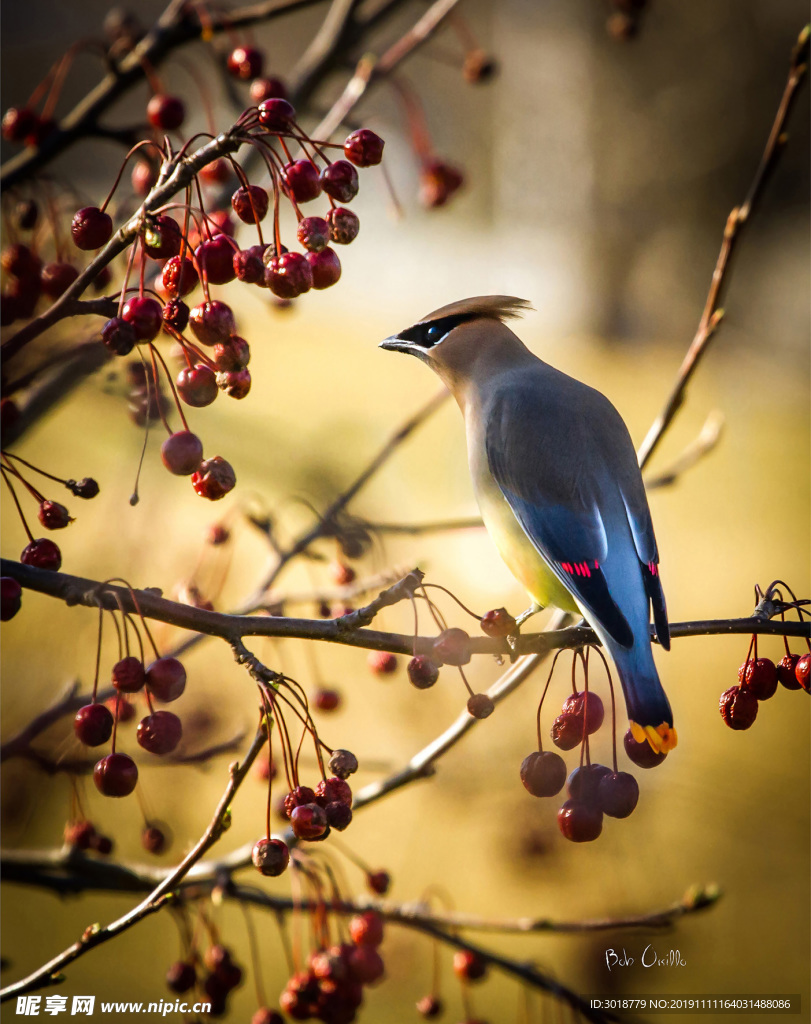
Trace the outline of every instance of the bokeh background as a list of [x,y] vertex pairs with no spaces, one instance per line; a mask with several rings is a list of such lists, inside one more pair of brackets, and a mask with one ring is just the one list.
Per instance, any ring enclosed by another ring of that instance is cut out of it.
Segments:
[[[461,295],[502,292],[529,298],[536,309],[517,330],[535,353],[608,394],[639,441],[662,404],[699,318],[728,211],[746,194],[783,87],[788,54],[806,13],[794,0],[654,0],[638,40],[619,46],[605,32],[606,7],[595,0],[465,0],[460,11],[502,72],[485,87],[464,84],[457,36],[445,30],[402,71],[421,96],[437,153],[465,170],[465,188],[443,210],[425,211],[417,203],[418,171],[396,95],[383,85],[367,98],[357,116],[387,139],[386,162],[400,206],[396,214],[381,172],[365,172],[357,201],[362,234],[344,254],[341,284],[281,312],[235,283],[222,289],[252,347],[253,392],[239,405],[223,399],[192,418],[207,447],[232,461],[240,484],[223,506],[209,506],[161,468],[153,434],[136,509],[128,504],[143,436],[128,420],[123,374],[112,364],[26,436],[16,451],[68,476],[94,475],[103,488],[61,540],[65,571],[176,591],[199,564],[206,525],[247,502],[271,512],[282,536],[293,536],[311,517],[299,497],[321,507],[352,479],[393,430],[435,392],[438,384],[418,362],[376,350],[376,341]],[[544,676],[533,678],[441,761],[437,774],[358,815],[342,842],[394,877],[392,899],[411,902],[436,885],[456,908],[483,916],[577,918],[642,912],[669,904],[694,883],[716,882],[725,894],[718,906],[665,934],[484,937],[495,949],[538,964],[585,993],[801,994],[809,1013],[809,937],[809,700],[782,688],[745,734],[725,729],[716,705],[747,653],[746,637],[681,639],[658,661],[679,723],[680,747],[658,771],[642,774],[640,807],[627,821],[609,821],[598,842],[576,847],[558,835],[554,801],[532,801],[517,780],[520,762],[533,746],[534,713]],[[727,421],[720,446],[674,486],[650,495],[672,620],[742,616],[753,607],[753,585],[782,577],[802,596],[810,592],[808,102],[803,93],[790,127],[791,142],[739,247],[723,326],[653,467],[662,467],[694,438],[711,409]],[[363,783],[402,764],[458,715],[465,695],[451,671],[428,693],[412,690],[402,669],[385,679],[371,675],[362,652],[291,642],[253,647],[311,689],[320,682],[342,690],[343,709],[322,720],[326,741],[358,752]],[[3,627],[2,735],[11,736],[75,677],[89,690],[94,662],[95,614],[27,593],[22,613]],[[413,523],[475,514],[458,411],[448,402],[364,489],[351,510],[374,521]],[[523,608],[525,600],[481,530],[378,541],[360,572],[419,566],[474,608]],[[97,32],[107,4],[3,0],[3,106],[23,100],[70,41]],[[1,907],[5,982],[20,976],[77,938],[87,923],[115,918],[132,904],[128,897],[65,899],[8,884]],[[165,913],[77,962],[63,991],[152,1001],[167,995],[162,976],[180,948],[174,925]],[[211,641],[188,656],[189,689],[178,705],[193,747],[230,736],[254,722],[254,689],[222,645]],[[15,848],[59,847],[72,796],[69,781],[14,760],[3,765],[3,844]],[[141,789],[150,813],[170,823],[176,841],[161,863],[173,863],[202,831],[223,788],[227,757],[202,768],[145,767]],[[414,1003],[430,986],[431,946],[412,933],[391,927],[383,949],[389,981],[369,993],[361,1021],[394,1024],[415,1019]],[[120,154],[99,141],[69,153],[53,171],[98,202],[114,176]],[[85,804],[123,859],[142,861],[137,801],[103,802],[90,786]],[[236,606],[260,578],[268,551],[248,526],[238,529],[220,608]],[[320,7],[255,33],[279,74],[288,72],[320,21]],[[223,125],[233,117],[205,49],[193,46],[161,74],[193,106],[192,70],[206,78]],[[515,983],[495,976],[473,993],[476,1017],[493,1022],[524,1019],[524,995]],[[264,787],[251,779],[240,792],[225,850],[257,837],[262,828]],[[273,999],[287,976],[274,921],[255,913],[265,986]],[[225,905],[212,913],[226,941],[247,964],[248,942],[240,909]],[[305,591],[328,581],[324,565],[293,566],[280,581],[281,592]],[[637,956],[651,939],[662,952],[679,949],[687,967],[644,970]],[[82,57],[67,82],[64,110],[97,78],[98,67]],[[16,558],[25,538],[4,494],[3,553]],[[443,957],[447,1020],[464,1015],[447,956]],[[248,1019],[256,1004],[250,982],[233,996],[228,1020]],[[67,730],[56,728],[40,744],[55,756],[77,753]],[[482,658],[470,671],[476,690],[494,682],[500,669]],[[606,972],[604,950],[624,947],[638,964]],[[407,610],[386,612],[381,627],[409,631]],[[146,101],[146,88],[115,110],[124,122]],[[349,891],[363,891],[361,874],[346,864]],[[138,6],[144,23],[162,9],[149,1]],[[766,640],[760,650],[778,660],[782,644]],[[159,644],[172,645],[178,632],[158,627]],[[266,887],[287,892],[285,877]]]

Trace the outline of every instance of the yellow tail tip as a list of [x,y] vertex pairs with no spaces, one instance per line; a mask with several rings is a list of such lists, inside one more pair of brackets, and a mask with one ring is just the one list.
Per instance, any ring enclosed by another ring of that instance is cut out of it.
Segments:
[[633,737],[637,743],[647,742],[656,753],[667,754],[677,746],[678,738],[676,730],[671,726],[664,722],[655,727],[650,725],[642,726],[630,720],[630,727]]

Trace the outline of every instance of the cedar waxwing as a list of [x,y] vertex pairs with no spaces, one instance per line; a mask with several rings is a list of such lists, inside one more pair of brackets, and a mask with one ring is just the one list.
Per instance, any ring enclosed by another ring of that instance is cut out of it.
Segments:
[[436,372],[457,400],[465,418],[469,462],[475,493],[486,527],[505,563],[537,605],[582,612],[612,656],[619,674],[634,738],[660,752],[668,752],[677,742],[670,705],[660,683],[651,650],[649,612],[652,604],[656,635],[662,647],[669,650],[670,640],[665,600],[658,572],[658,552],[641,474],[629,432],[618,412],[603,394],[557,370],[533,355],[504,323],[532,308],[526,300],[503,296],[484,296],[457,301],[433,312],[414,325],[382,342],[380,347],[416,355]]

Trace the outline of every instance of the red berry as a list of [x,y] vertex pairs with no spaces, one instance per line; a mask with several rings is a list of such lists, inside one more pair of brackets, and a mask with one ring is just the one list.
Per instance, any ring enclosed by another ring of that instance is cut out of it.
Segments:
[[148,194],[157,182],[158,178],[158,169],[154,164],[146,160],[138,160],[135,164],[131,176],[131,182],[133,189],[136,194],[144,196]]
[[71,264],[62,262],[53,262],[45,265],[42,270],[40,280],[42,291],[52,299],[57,299],[71,286],[78,276],[78,269]]
[[421,1016],[427,1019],[432,1019],[442,1015],[444,1011],[444,1006],[440,999],[433,995],[429,995],[420,999],[416,1004],[416,1009]]
[[796,676],[796,668],[801,656],[794,654],[786,654],[776,666],[777,677],[780,683],[787,689],[793,690],[801,688]]
[[469,714],[476,719],[484,719],[490,716],[495,709],[495,705],[491,698],[485,693],[478,693],[470,696],[467,702],[467,709]]
[[250,96],[254,103],[260,104],[266,100],[275,98],[286,99],[288,95],[288,91],[286,85],[280,78],[272,76],[255,78],[250,85]]
[[297,237],[301,245],[310,252],[319,252],[326,247],[330,239],[330,231],[328,222],[323,218],[316,216],[310,216],[302,219],[299,223],[297,231]]
[[222,157],[213,160],[202,168],[199,172],[200,178],[207,184],[223,184],[231,178],[233,174],[233,169],[230,161]]
[[74,731],[80,742],[86,746],[94,747],[106,743],[111,737],[115,718],[104,704],[92,703],[79,709],[74,718]]
[[410,660],[407,666],[407,672],[409,680],[417,689],[425,689],[429,688],[435,684],[439,675],[439,669],[437,665],[425,656],[417,655]]
[[391,880],[389,873],[383,869],[378,871],[368,873],[366,877],[366,881],[369,888],[372,892],[378,895],[385,895],[390,888]]
[[16,615],[21,606],[21,601],[22,589],[19,583],[14,579],[10,577],[2,577],[0,580],[0,621],[8,621]]
[[331,777],[321,781],[315,789],[315,802],[324,807],[331,802],[339,802],[351,807],[352,803],[352,789],[346,781],[338,777]]
[[191,367],[185,367],[179,372],[176,382],[176,386],[178,393],[185,403],[193,407],[204,407],[209,405],[216,399],[218,391],[217,380],[214,370],[201,362]]
[[337,160],[326,166],[321,174],[321,183],[323,191],[333,199],[343,203],[351,201],[357,195],[359,187],[357,170],[352,164],[345,160]]
[[219,371],[239,370],[247,366],[250,361],[250,347],[245,339],[234,334],[227,341],[215,344],[213,348],[213,357],[215,368]]
[[146,672],[146,685],[152,695],[164,703],[172,702],[181,696],[186,686],[186,673],[182,663],[172,657],[159,658],[150,665]]
[[18,278],[38,278],[42,270],[42,262],[32,251],[28,246],[21,243],[16,243],[5,247],[0,255],[0,264],[6,272]]
[[112,670],[112,683],[120,692],[133,693],[142,689],[145,684],[146,678],[144,667],[139,658],[132,656],[127,656],[116,663]]
[[259,840],[254,844],[251,855],[253,864],[260,873],[266,876],[273,877],[281,875],[287,867],[289,862],[289,849],[283,841],[276,839],[264,838]]
[[234,471],[230,464],[220,456],[215,456],[210,459],[204,461],[192,477],[192,486],[197,494],[210,500],[219,500],[232,490],[236,483],[236,479]]
[[603,765],[594,763],[595,764],[586,764],[574,769],[567,780],[567,790],[570,798],[575,801],[592,806],[599,806],[597,798],[598,787],[602,778],[611,773],[609,768]]
[[136,733],[137,741],[141,747],[152,753],[161,755],[169,753],[177,747],[182,737],[182,724],[177,715],[167,711],[159,710],[143,718],[138,725]]
[[271,132],[288,132],[295,121],[296,114],[294,108],[284,96],[273,96],[262,100],[258,107],[258,115],[260,123],[265,129]]
[[315,792],[310,787],[302,786],[297,786],[285,795],[282,806],[283,808],[281,812],[283,816],[289,819],[293,811],[296,807],[315,803]]
[[241,369],[230,371],[221,371],[216,374],[216,383],[218,388],[224,392],[230,397],[237,399],[243,399],[249,393],[251,386],[251,375],[249,369]]
[[168,327],[178,333],[182,333],[188,325],[189,315],[189,307],[181,299],[176,298],[170,300],[163,308],[162,313],[162,317],[164,328],[169,334]]
[[318,252],[310,252],[306,253],[306,259],[310,266],[312,274],[312,287],[317,290],[322,290],[332,286],[341,278],[341,265],[337,254],[330,248],[325,248]]
[[86,850],[90,849],[97,834],[95,827],[92,823],[86,820],[67,822],[64,831],[64,840],[66,844],[80,850]]
[[776,691],[778,682],[775,664],[768,658],[759,658],[748,662],[741,688],[751,693],[759,700],[765,700],[771,698]]
[[172,131],[178,129],[184,121],[185,115],[185,106],[179,98],[164,94],[156,94],[150,100],[147,106],[147,118],[153,126],[164,131]]
[[168,838],[165,832],[159,827],[152,825],[146,825],[141,833],[141,845],[146,851],[155,855],[159,855],[167,849],[168,843]]
[[488,636],[495,638],[503,638],[516,635],[517,628],[515,619],[502,607],[487,612],[482,618],[480,623],[482,631]]
[[744,690],[738,686],[733,686],[724,692],[721,696],[719,704],[719,711],[726,724],[731,728],[737,730],[749,729],[754,722],[758,711],[758,700],[754,693]]
[[347,586],[356,580],[356,572],[351,566],[339,561],[335,561],[330,565],[330,570],[334,583],[338,586]]
[[811,654],[805,654],[799,658],[795,668],[795,676],[801,687],[807,692],[811,692]]
[[133,327],[138,342],[152,341],[159,333],[163,322],[161,305],[157,300],[148,296],[138,295],[127,300],[121,310],[121,317]]
[[166,978],[167,985],[171,991],[180,994],[184,993],[192,989],[197,982],[196,972],[193,964],[182,961],[177,961],[171,965],[167,972]]
[[293,252],[286,252],[277,257],[273,257],[267,265],[265,273],[265,281],[268,288],[278,297],[284,299],[294,298],[310,290],[313,284],[312,270],[306,258],[301,254]]
[[420,201],[426,208],[437,208],[443,206],[458,190],[464,182],[462,172],[441,160],[432,160],[423,165],[420,176]]
[[487,964],[478,954],[468,950],[457,950],[453,957],[453,969],[459,979],[465,981],[477,981],[483,979],[487,972]]
[[245,283],[265,286],[265,266],[263,258],[265,246],[261,245],[255,245],[247,249],[234,252],[232,261],[235,275],[237,279]]
[[235,332],[236,326],[234,316],[230,306],[218,299],[201,303],[190,310],[189,324],[194,335],[202,344],[209,345],[227,342]]
[[199,279],[197,271],[192,260],[186,257],[172,256],[164,266],[161,275],[162,290],[169,296],[175,298],[180,298],[193,291],[197,284]]
[[342,207],[336,207],[329,211],[326,218],[329,228],[330,240],[337,244],[349,244],[356,238],[359,231],[359,219],[353,211]]
[[353,164],[360,167],[366,167],[381,163],[384,146],[384,140],[371,130],[365,129],[360,129],[351,133],[344,142],[344,153],[347,159]]
[[371,651],[367,658],[367,663],[372,672],[378,675],[386,675],[394,673],[397,669],[398,665],[397,658],[394,654],[384,651]]
[[38,518],[42,526],[51,530],[66,528],[73,520],[72,520],[66,507],[56,502],[45,500],[40,504],[38,512]]
[[573,714],[560,714],[554,721],[550,733],[553,742],[559,749],[566,750],[572,749],[580,743],[583,737],[583,725],[582,718],[579,722]]
[[341,696],[338,690],[324,688],[319,688],[314,694],[312,702],[317,709],[324,712],[330,712],[335,710],[341,705]]
[[383,940],[384,934],[384,922],[382,916],[375,911],[369,910],[352,917],[349,923],[349,931],[353,942],[358,946],[379,946]]
[[71,225],[71,234],[74,242],[79,249],[86,250],[95,250],[106,244],[112,236],[113,230],[113,223],[111,217],[106,213],[95,207],[86,207],[81,209],[74,215]]
[[630,760],[639,767],[648,769],[657,766],[663,762],[667,756],[665,752],[656,752],[646,740],[641,742],[636,741],[630,729],[626,733],[623,740],[625,751]]
[[227,59],[227,67],[230,74],[240,80],[249,81],[261,75],[264,62],[264,57],[261,51],[254,47],[246,46],[240,46],[231,51]]
[[65,485],[71,492],[75,496],[85,499],[91,499],[97,496],[100,490],[97,482],[92,478],[84,478],[78,481],[68,480]]
[[603,723],[604,717],[604,709],[602,701],[598,695],[591,691],[580,691],[569,696],[563,704],[562,715],[572,715],[577,723],[582,736],[584,720],[586,724],[586,732],[590,735],[597,731]]
[[177,475],[190,475],[196,472],[202,461],[203,447],[198,436],[184,429],[171,435],[161,445],[161,455],[163,463],[170,472]]
[[299,839],[310,840],[320,837],[327,829],[327,821],[324,809],[315,803],[296,805],[290,816],[290,821],[293,832]]
[[574,842],[587,842],[595,840],[601,834],[603,813],[597,806],[580,803],[575,800],[567,800],[558,811],[557,819],[559,828],[564,837]]
[[2,125],[2,137],[11,142],[23,142],[35,131],[39,119],[37,114],[32,109],[11,107],[3,114]]
[[14,219],[16,224],[19,229],[28,231],[33,229],[37,223],[39,215],[39,208],[36,202],[32,199],[20,200],[16,205],[14,212]]
[[57,545],[47,538],[40,538],[29,543],[23,550],[19,560],[24,564],[43,569],[58,571],[61,566],[61,552]]
[[361,946],[352,948],[348,955],[348,967],[350,975],[355,981],[363,985],[370,985],[382,978],[385,969],[383,961],[377,949],[369,946]]
[[300,159],[284,166],[282,170],[282,177],[286,192],[297,203],[302,203],[314,200],[321,194],[322,186],[318,170],[314,163],[308,159]]
[[631,774],[623,772],[609,772],[600,778],[597,789],[597,803],[604,814],[617,818],[624,818],[630,815],[637,805],[639,794],[639,789],[637,781]]
[[147,222],[143,234],[144,252],[153,259],[167,259],[179,255],[182,245],[182,234],[180,226],[170,215],[158,215],[153,221]]
[[537,798],[553,796],[560,792],[566,780],[566,764],[559,755],[549,751],[541,752],[536,751],[527,756],[522,763],[520,770],[521,781],[529,793]]
[[328,826],[339,831],[345,830],[352,821],[353,814],[351,808],[346,804],[339,801],[333,801],[325,805],[324,808]]
[[245,187],[240,187],[232,195],[231,204],[234,211],[241,221],[247,224],[254,224],[263,220],[267,214],[268,206],[268,194],[264,188],[256,185],[249,185]]
[[105,704],[120,724],[129,722],[135,717],[135,705],[131,702],[122,696],[109,698]]
[[237,247],[229,240],[229,236],[225,234],[217,234],[211,239],[201,242],[195,250],[195,255],[200,274],[205,276],[210,284],[222,285],[235,279],[235,273],[233,263],[233,257]]
[[121,753],[112,753],[101,759],[94,767],[93,776],[94,782],[97,788],[103,795],[113,797],[124,797],[133,792],[137,783],[138,771],[136,764],[128,755]]
[[101,336],[106,348],[114,355],[124,356],[130,353],[138,340],[133,325],[118,317],[113,317],[104,324],[101,332]]
[[467,632],[457,627],[452,627],[443,631],[433,643],[433,653],[436,661],[442,664],[461,666],[469,663],[471,657],[470,650],[470,638]]

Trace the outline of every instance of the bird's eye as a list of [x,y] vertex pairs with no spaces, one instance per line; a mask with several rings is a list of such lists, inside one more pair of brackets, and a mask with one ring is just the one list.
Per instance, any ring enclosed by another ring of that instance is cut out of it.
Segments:
[[445,332],[441,326],[437,325],[430,325],[425,331],[425,340],[428,345],[436,344],[442,337]]

